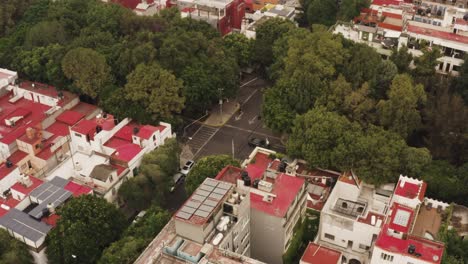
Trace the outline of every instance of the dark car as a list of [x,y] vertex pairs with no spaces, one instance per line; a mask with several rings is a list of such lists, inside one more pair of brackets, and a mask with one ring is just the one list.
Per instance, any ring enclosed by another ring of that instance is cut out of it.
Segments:
[[249,146],[254,147],[256,147],[269,148],[270,146],[268,139],[250,138],[248,142]]

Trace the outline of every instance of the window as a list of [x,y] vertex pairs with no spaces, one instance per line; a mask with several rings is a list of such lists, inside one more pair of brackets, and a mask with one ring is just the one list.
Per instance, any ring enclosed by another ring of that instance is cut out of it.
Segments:
[[327,233],[324,234],[325,238],[332,240],[336,239],[335,238],[335,236]]
[[157,140],[156,139],[156,136],[154,134],[153,136],[153,141]]
[[346,202],[343,202],[342,204],[342,208],[346,209],[348,206]]
[[113,182],[113,177],[114,176],[110,175],[110,182]]
[[393,262],[394,256],[383,253],[381,253],[381,259],[386,261]]
[[365,250],[369,250],[370,248],[370,247],[363,244],[359,244],[359,248]]
[[364,211],[364,207],[358,207],[357,210],[358,213],[362,213]]

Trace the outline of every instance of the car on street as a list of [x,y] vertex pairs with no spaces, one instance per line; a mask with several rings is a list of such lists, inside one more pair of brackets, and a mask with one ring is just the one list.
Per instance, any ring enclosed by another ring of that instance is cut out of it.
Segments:
[[186,175],[180,172],[178,173],[176,173],[173,177],[173,181],[172,185],[170,189],[170,192],[172,192],[176,189],[178,185],[182,184],[185,180]]
[[270,146],[270,144],[267,138],[264,139],[256,138],[253,137],[248,140],[248,145],[252,147],[256,147],[269,148]]
[[133,221],[133,224],[137,223],[146,213],[146,211],[140,211],[137,215]]
[[192,160],[188,160],[190,161],[187,161],[185,165],[183,167],[180,172],[181,173],[185,175],[187,175],[193,167],[195,164],[196,163]]

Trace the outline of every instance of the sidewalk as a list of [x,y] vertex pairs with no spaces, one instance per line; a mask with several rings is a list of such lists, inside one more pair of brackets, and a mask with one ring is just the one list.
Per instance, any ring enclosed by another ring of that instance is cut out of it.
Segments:
[[214,126],[218,127],[222,126],[238,111],[240,106],[238,102],[236,101],[230,101],[228,102],[224,102],[222,106],[222,115],[221,113],[219,105],[211,110],[211,114],[209,116],[205,121],[204,124],[210,126]]

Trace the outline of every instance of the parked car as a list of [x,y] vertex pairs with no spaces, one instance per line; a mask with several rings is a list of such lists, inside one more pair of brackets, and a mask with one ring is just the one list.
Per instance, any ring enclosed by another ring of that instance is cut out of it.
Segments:
[[192,160],[188,160],[190,161],[187,161],[183,168],[182,168],[180,172],[185,175],[187,175],[193,167],[195,164],[196,163]]
[[137,215],[133,221],[133,224],[137,223],[146,213],[146,211],[140,211]]
[[269,148],[270,146],[269,142],[267,138],[263,139],[255,138],[250,138],[248,141],[249,146],[254,147],[256,147]]
[[178,172],[180,173],[176,173],[173,177],[173,185],[171,187],[170,192],[172,192],[176,189],[178,185],[182,184],[185,180],[186,175],[183,175],[185,174]]

